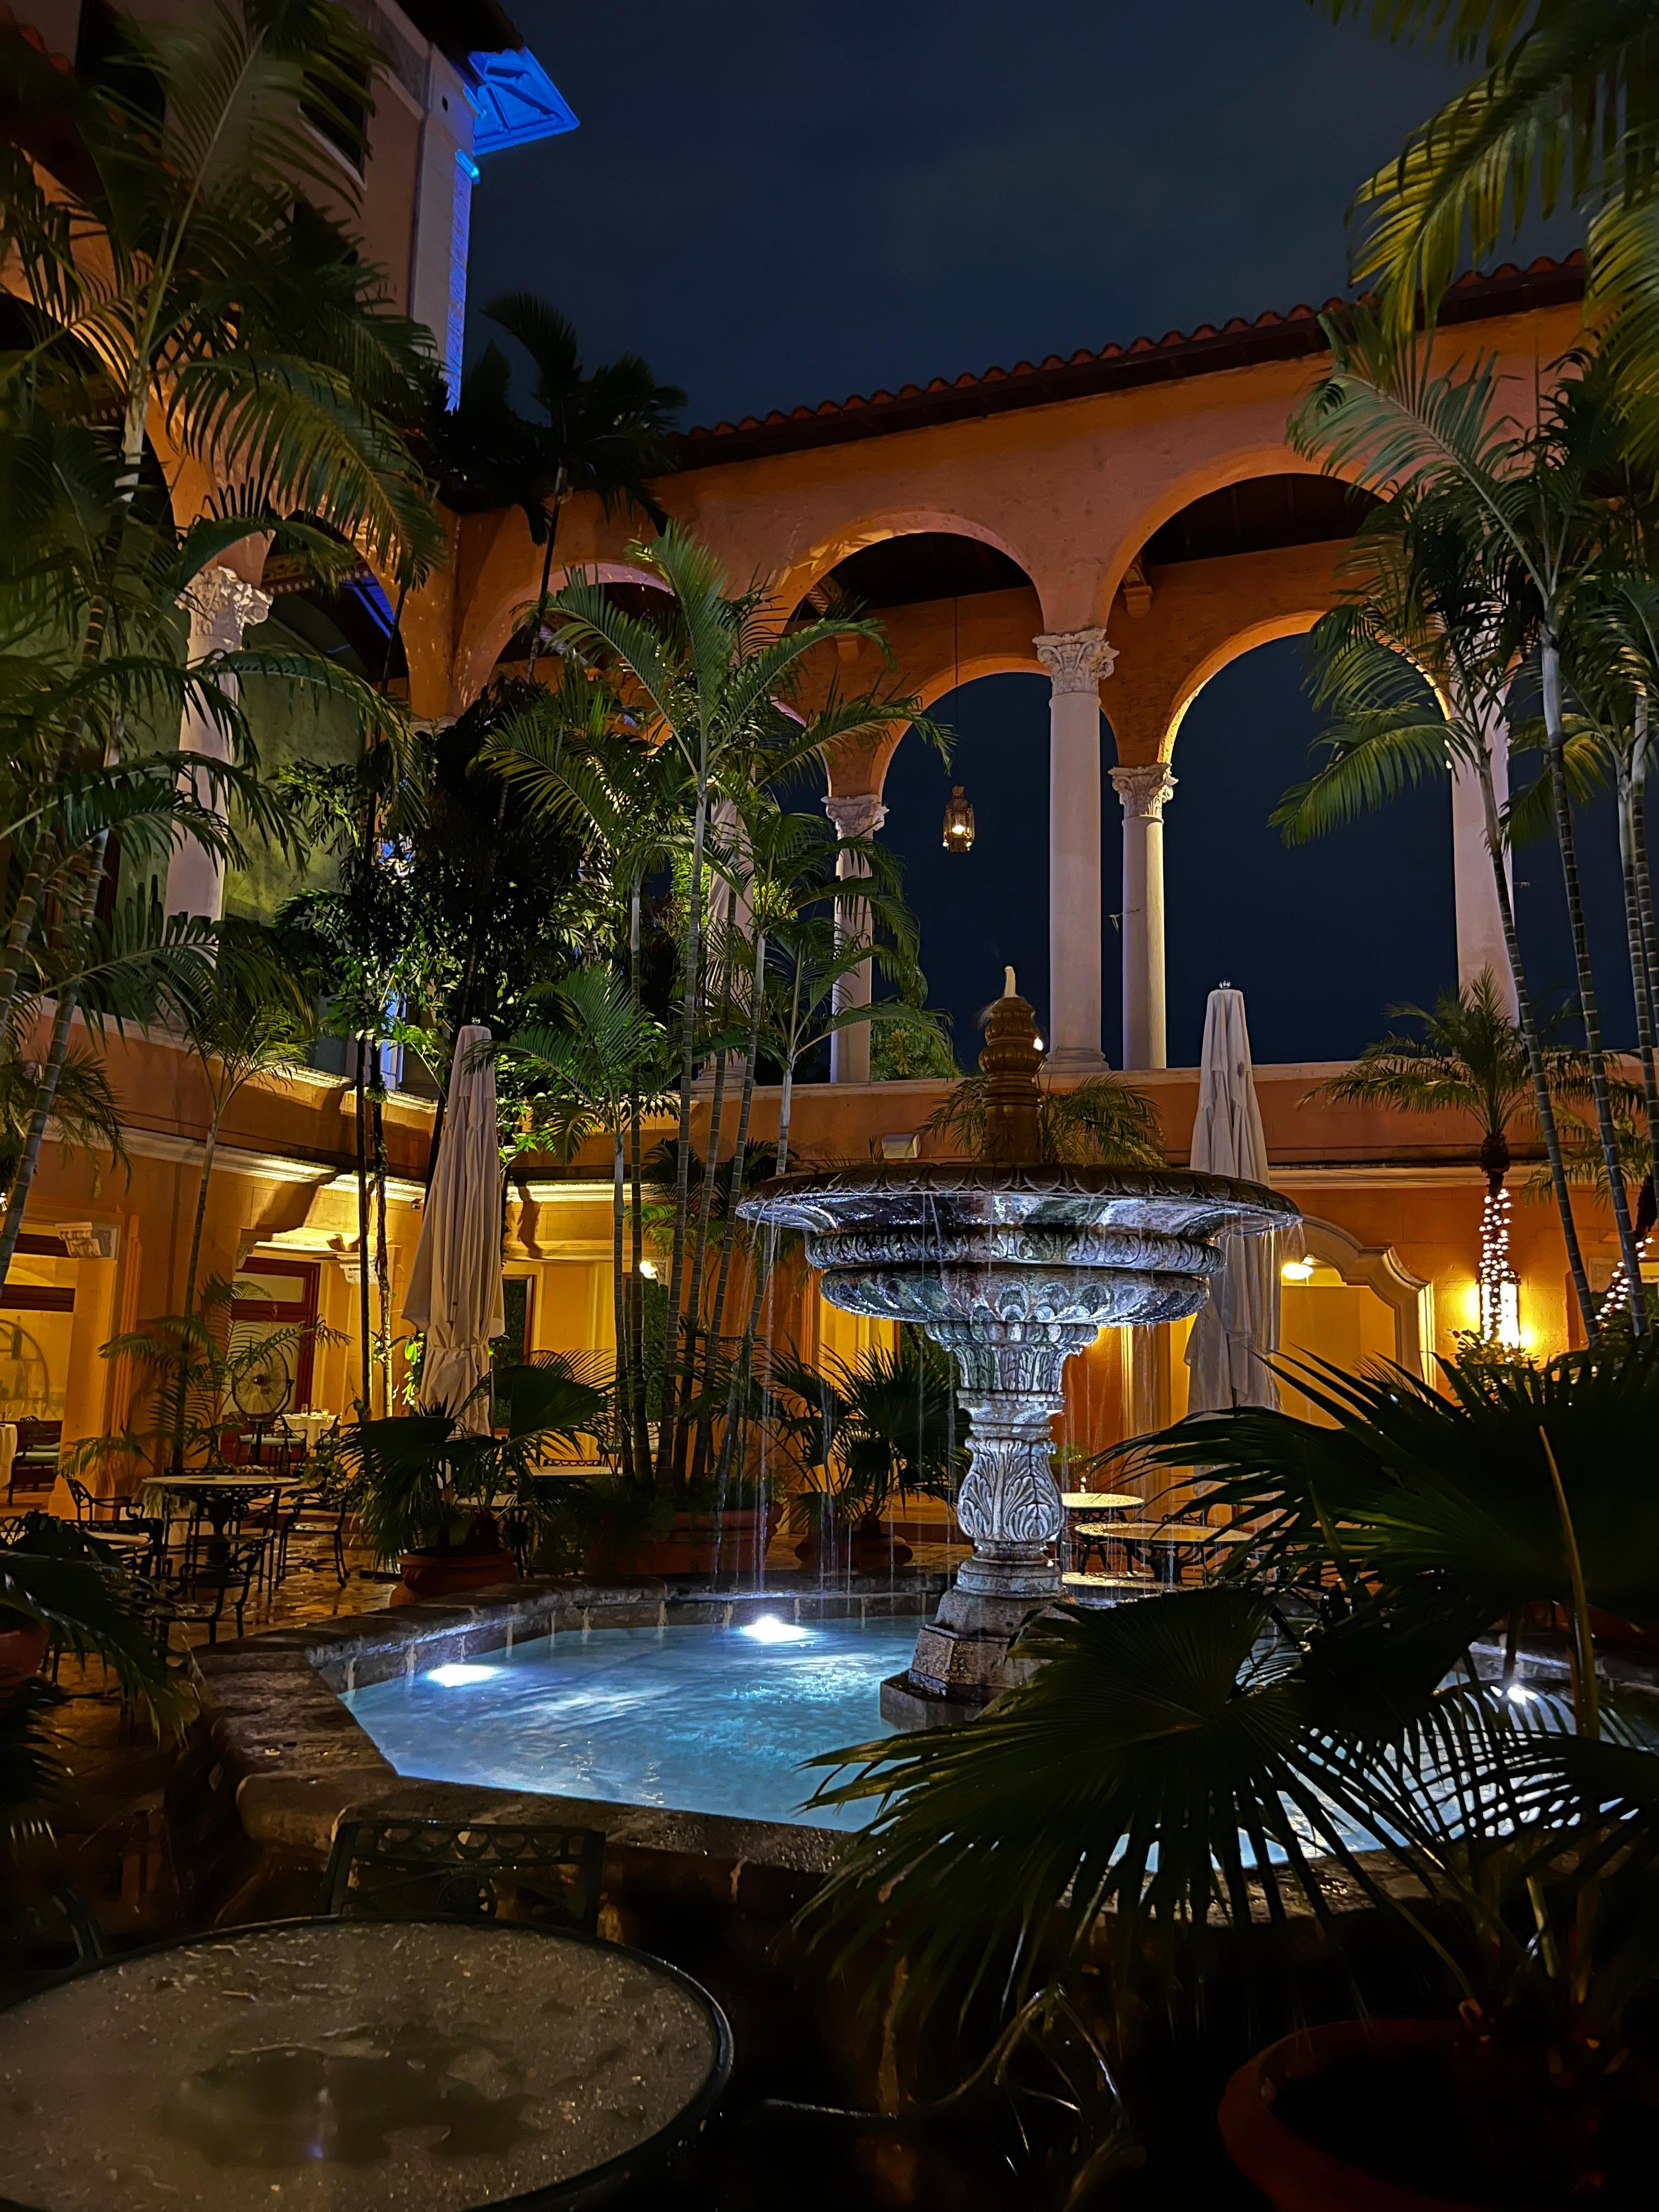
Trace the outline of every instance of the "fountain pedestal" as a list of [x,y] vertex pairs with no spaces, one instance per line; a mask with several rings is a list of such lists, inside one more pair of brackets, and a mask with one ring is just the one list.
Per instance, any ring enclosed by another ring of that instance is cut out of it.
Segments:
[[919,1638],[910,1670],[883,1687],[883,1715],[905,1727],[971,1717],[1033,1666],[1009,1650],[1024,1622],[1062,1594],[1059,1552],[1065,1516],[1051,1469],[1053,1417],[1062,1409],[1064,1363],[1109,1325],[1151,1325],[1195,1314],[1224,1261],[1224,1234],[1266,1232],[1298,1218],[1293,1203],[1264,1187],[1177,1170],[1108,1168],[1041,1164],[1033,1011],[1011,993],[992,1010],[986,1054],[988,1129],[980,1160],[897,1163],[784,1177],[762,1186],[738,1206],[744,1217],[805,1231],[807,1255],[830,1303],[855,1314],[917,1323],[955,1357],[969,1427],[969,1466],[957,1502],[957,1519],[975,1549]]

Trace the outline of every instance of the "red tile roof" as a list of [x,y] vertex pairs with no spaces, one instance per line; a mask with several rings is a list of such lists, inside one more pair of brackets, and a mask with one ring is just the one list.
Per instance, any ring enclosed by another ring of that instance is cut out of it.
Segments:
[[[1141,336],[1130,343],[1014,365],[902,386],[794,409],[690,430],[675,441],[682,471],[886,434],[1273,361],[1312,356],[1328,349],[1319,317],[1345,309],[1351,302],[1335,296],[1316,307],[1300,302],[1284,313],[1267,310],[1252,322],[1236,316],[1218,330],[1207,323],[1157,339]],[[1443,326],[1481,320],[1572,301],[1583,295],[1583,255],[1576,252],[1561,261],[1541,256],[1523,269],[1513,263],[1459,278],[1443,302],[1439,319]]]

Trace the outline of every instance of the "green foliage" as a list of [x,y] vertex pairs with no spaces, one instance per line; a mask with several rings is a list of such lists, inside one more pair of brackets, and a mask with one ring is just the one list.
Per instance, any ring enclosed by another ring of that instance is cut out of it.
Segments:
[[831,1353],[816,1367],[794,1351],[771,1358],[765,1372],[765,1387],[775,1403],[779,1435],[841,1521],[850,1525],[880,1516],[896,1500],[915,1493],[939,1498],[952,1496],[967,1467],[968,1417],[957,1405],[951,1356],[919,1330],[904,1328],[892,1349],[871,1346],[850,1363]]
[[[81,1660],[100,1662],[114,1677],[123,1699],[145,1713],[156,1729],[181,1727],[192,1706],[189,1692],[161,1659],[150,1619],[151,1592],[94,1534],[40,1512],[29,1512],[0,1537],[0,1630],[30,1622],[46,1629],[50,1646]],[[67,1796],[68,1770],[49,1717],[58,1698],[50,1686],[38,1680],[0,1696],[0,1852],[15,1852],[50,1840],[53,1820]]]
[[1649,1342],[1620,1359],[1577,1354],[1542,1365],[1447,1364],[1443,1395],[1401,1370],[1356,1378],[1324,1367],[1297,1376],[1334,1426],[1257,1408],[1189,1419],[1133,1448],[1155,1468],[1206,1470],[1212,1491],[1257,1537],[1220,1584],[1090,1613],[1065,1608],[1029,1628],[1024,1647],[1045,1663],[974,1724],[863,1745],[818,1762],[855,1770],[823,1785],[825,1802],[870,1806],[873,1816],[814,1907],[852,1949],[907,1968],[902,2002],[922,2007],[986,1990],[1011,2008],[1103,1940],[1123,1966],[1139,1952],[1179,1978],[1212,1917],[1237,1923],[1306,1908],[1338,1947],[1346,1925],[1333,1908],[1340,1882],[1398,1918],[1498,2042],[1543,2043],[1576,2078],[1618,2065],[1622,2014],[1659,1966],[1659,1948],[1644,1899],[1659,1844],[1659,1746],[1650,1718],[1604,1686],[1600,1701],[1509,1697],[1505,1680],[1480,1677],[1469,1646],[1492,1625],[1545,1603],[1659,1618],[1659,1523],[1636,1481],[1659,1407],[1659,1355]]
[[[1163,1166],[1165,1158],[1156,1106],[1118,1076],[1109,1073],[1065,1089],[1046,1084],[1042,1089],[1039,1127],[1042,1158],[1054,1163],[1138,1167]],[[926,1132],[955,1141],[970,1158],[977,1155],[985,1137],[988,1079],[977,1073],[962,1078],[923,1126]]]
[[558,1354],[497,1370],[501,1411],[506,1412],[505,1432],[477,1434],[462,1425],[467,1407],[361,1421],[342,1437],[340,1449],[343,1494],[358,1517],[366,1540],[380,1558],[394,1559],[406,1551],[448,1549],[466,1545],[494,1507],[511,1504],[536,1521],[542,1509],[535,1479],[556,1444],[573,1445],[597,1433],[604,1420],[607,1394],[577,1373],[572,1362]]
[[871,1042],[871,1078],[874,1081],[941,1079],[954,1080],[959,1077],[947,1016],[935,1015],[936,1026],[931,1030],[882,1023],[875,1026]]
[[[1407,1017],[1421,1025],[1420,1034],[1394,1033],[1364,1048],[1352,1069],[1308,1094],[1350,1103],[1375,1103],[1417,1113],[1456,1112],[1475,1121],[1482,1141],[1482,1167],[1501,1176],[1510,1165],[1510,1133],[1517,1119],[1529,1119],[1534,1099],[1528,1041],[1505,1011],[1498,978],[1486,969],[1460,990],[1441,994],[1431,1012],[1407,1004],[1388,1009],[1391,1018]],[[1581,1102],[1589,1094],[1586,1055],[1553,1042],[1559,1017],[1541,1024],[1546,1073],[1552,1093],[1559,1102]]]
[[341,1345],[346,1338],[319,1320],[261,1330],[237,1345],[234,1334],[239,1292],[234,1283],[217,1275],[210,1279],[192,1311],[156,1317],[134,1331],[119,1333],[101,1346],[101,1358],[132,1360],[143,1379],[140,1397],[127,1424],[110,1434],[83,1438],[67,1456],[73,1472],[111,1464],[130,1473],[176,1462],[195,1468],[221,1465],[224,1432],[242,1419],[235,1402],[236,1390],[276,1362],[290,1374],[303,1346]]

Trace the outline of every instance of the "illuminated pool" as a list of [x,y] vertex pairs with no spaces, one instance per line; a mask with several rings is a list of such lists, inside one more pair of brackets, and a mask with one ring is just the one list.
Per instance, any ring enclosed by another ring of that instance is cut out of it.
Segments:
[[869,1813],[802,1812],[816,1778],[799,1768],[814,1753],[891,1734],[877,1707],[880,1681],[909,1665],[919,1618],[799,1623],[766,1614],[743,1627],[693,1626],[571,1632],[354,1692],[344,1701],[398,1773],[413,1778],[758,1819],[854,1829]]

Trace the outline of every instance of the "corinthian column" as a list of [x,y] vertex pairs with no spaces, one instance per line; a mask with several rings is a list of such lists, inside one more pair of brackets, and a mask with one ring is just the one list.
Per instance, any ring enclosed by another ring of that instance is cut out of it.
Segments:
[[[825,796],[824,807],[841,839],[864,839],[874,836],[885,823],[888,810],[875,793]],[[867,1084],[870,1079],[870,1030],[867,1023],[856,1023],[833,1033],[830,1042],[830,1080],[838,1084]],[[836,992],[836,1010],[869,1005],[872,995],[872,963],[866,959],[842,980]],[[843,938],[859,939],[868,933],[868,904],[859,899],[842,902],[837,933]],[[866,874],[851,855],[842,854],[837,863],[837,873],[848,881]]]
[[[270,596],[226,568],[210,565],[192,581],[183,598],[189,621],[189,657],[192,665],[214,653],[239,650],[246,628],[264,620],[272,605]],[[165,908],[217,920],[223,910],[223,866],[221,858],[188,838],[174,850],[168,868]],[[193,707],[186,707],[180,724],[180,749],[223,762],[230,757],[227,738],[209,716]],[[212,791],[199,771],[194,776],[197,795],[204,806],[212,804]],[[238,687],[235,678],[222,678],[221,689],[234,697]]]
[[1040,635],[1033,642],[1051,681],[1048,1066],[1058,1073],[1087,1074],[1104,1066],[1101,1047],[1101,877],[1100,680],[1109,674],[1116,656],[1102,628]]
[[1167,1066],[1163,810],[1177,781],[1164,762],[1113,769],[1110,777],[1123,805],[1123,844],[1121,939],[1123,1033],[1123,1066],[1134,1069],[1159,1068]]

